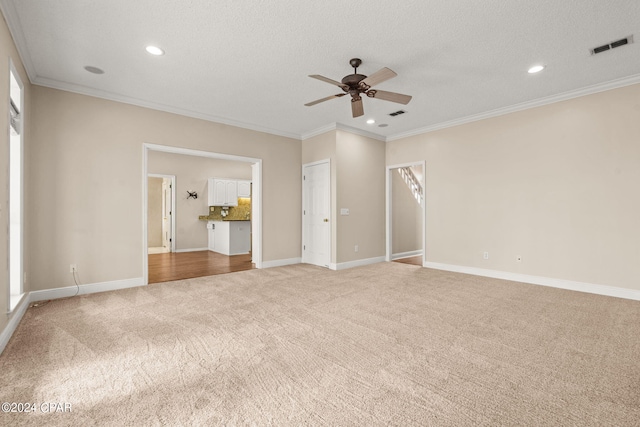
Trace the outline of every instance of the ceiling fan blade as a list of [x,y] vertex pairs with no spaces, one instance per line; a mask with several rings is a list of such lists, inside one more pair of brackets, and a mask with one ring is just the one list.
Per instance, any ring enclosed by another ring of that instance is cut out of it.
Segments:
[[397,73],[388,68],[384,67],[361,81],[359,84],[367,89],[387,80],[397,76]]
[[331,99],[337,98],[346,95],[346,93],[342,93],[334,95],[333,95],[320,99],[304,104],[306,106],[312,106],[322,102],[327,101]]
[[342,83],[328,78],[320,75],[309,75],[309,77],[313,78],[332,84],[342,88],[344,88],[348,86]]
[[361,97],[357,99],[352,99],[351,102],[352,110],[352,114],[353,118],[359,117],[363,115],[364,113],[362,101]]
[[[371,90],[366,94],[371,97],[384,100],[399,103],[405,105],[409,103],[412,98],[412,96],[391,92],[379,90]],[[372,97],[369,93],[373,93]]]

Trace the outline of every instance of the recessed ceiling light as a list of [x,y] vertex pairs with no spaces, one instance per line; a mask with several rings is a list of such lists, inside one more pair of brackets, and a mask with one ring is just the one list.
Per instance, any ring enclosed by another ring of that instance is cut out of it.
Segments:
[[368,124],[374,124],[375,122],[375,120],[373,119],[369,119],[365,122]]
[[150,45],[145,48],[147,52],[153,55],[158,56],[164,55],[164,50],[160,48],[155,46]]
[[534,65],[536,66],[532,66],[528,71],[528,73],[532,74],[537,73],[543,70],[546,67],[543,65]]
[[89,72],[95,74],[102,74],[106,73],[101,69],[97,67],[91,66],[85,66],[84,69]]

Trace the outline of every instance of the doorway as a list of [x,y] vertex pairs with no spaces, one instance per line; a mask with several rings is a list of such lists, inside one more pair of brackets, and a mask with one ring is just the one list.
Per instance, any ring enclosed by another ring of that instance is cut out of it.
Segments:
[[387,196],[386,255],[386,261],[397,261],[412,264],[423,265],[426,260],[426,204],[424,187],[425,183],[425,161],[413,163],[387,166],[386,181]]
[[302,262],[329,268],[331,258],[331,201],[330,192],[331,184],[330,163],[329,159],[318,162],[303,165],[303,237]]
[[12,312],[18,305],[25,294],[23,287],[25,281],[24,264],[24,143],[23,139],[24,121],[24,87],[20,78],[10,60],[9,91],[8,103],[9,117],[8,176],[9,180],[8,209],[9,207],[8,242],[9,255],[8,260],[9,280],[7,313]]
[[[173,195],[172,199],[173,207],[171,211],[173,221],[171,225],[173,237],[171,242],[172,252],[164,254],[148,255],[148,245],[150,229],[148,224],[149,206],[149,152],[156,152],[230,161],[235,162],[240,162],[252,167],[252,200],[250,209],[251,215],[251,235],[254,240],[248,260],[254,259],[255,268],[262,268],[262,212],[261,205],[262,183],[262,160],[260,159],[175,147],[144,143],[143,148],[143,240],[144,244],[143,269],[144,284],[149,284],[149,256],[170,256],[174,258],[179,255],[189,255],[175,252],[189,252],[206,251],[207,247],[199,248],[188,246],[188,250],[182,249],[176,251],[175,226],[176,211],[175,206],[176,198],[175,194],[176,188],[174,181],[173,186]],[[200,200],[206,200],[206,188],[188,188],[188,193],[200,194]],[[195,218],[207,212],[195,213]],[[197,185],[207,186],[204,181]],[[205,262],[199,259],[196,264]],[[191,185],[196,183],[186,183]],[[194,268],[199,267],[194,264]]]
[[172,175],[148,174],[147,189],[147,204],[148,208],[147,217],[147,236],[148,254],[154,254],[175,252],[175,220],[174,216],[175,208],[175,191],[176,187],[175,182],[176,178]]

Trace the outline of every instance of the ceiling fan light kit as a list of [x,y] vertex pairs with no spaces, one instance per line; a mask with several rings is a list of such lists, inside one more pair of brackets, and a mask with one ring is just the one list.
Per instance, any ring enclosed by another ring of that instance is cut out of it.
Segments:
[[339,87],[345,92],[333,95],[307,103],[305,106],[312,106],[322,102],[349,94],[351,97],[352,115],[354,118],[362,116],[364,112],[361,94],[365,94],[368,98],[375,98],[407,105],[410,101],[412,96],[392,92],[370,89],[374,86],[392,78],[398,75],[395,72],[385,67],[381,69],[369,76],[357,73],[357,68],[362,64],[362,60],[358,58],[352,58],[349,63],[354,69],[354,73],[346,76],[339,82],[320,75],[309,75],[309,77],[314,78]]

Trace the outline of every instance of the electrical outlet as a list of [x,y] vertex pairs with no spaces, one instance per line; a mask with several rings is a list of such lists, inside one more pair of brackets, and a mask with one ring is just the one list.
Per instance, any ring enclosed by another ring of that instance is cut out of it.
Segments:
[[486,252],[486,250],[483,254],[483,259],[488,260],[489,258],[489,252]]
[[355,245],[354,250],[354,252],[358,252],[359,250],[359,246],[357,245]]
[[517,255],[516,257],[516,261],[519,262],[523,261],[522,260],[522,256],[521,255]]
[[77,265],[75,264],[70,264],[70,273],[74,273],[77,272]]

